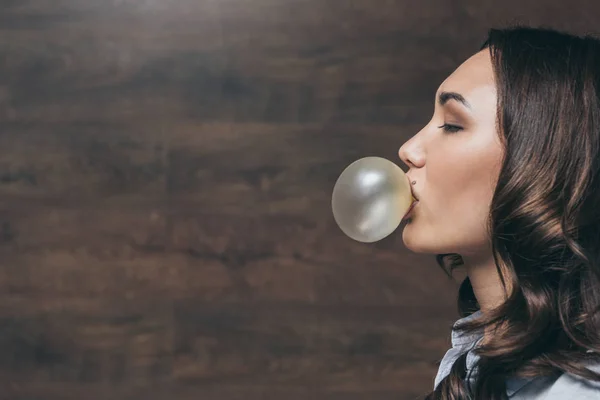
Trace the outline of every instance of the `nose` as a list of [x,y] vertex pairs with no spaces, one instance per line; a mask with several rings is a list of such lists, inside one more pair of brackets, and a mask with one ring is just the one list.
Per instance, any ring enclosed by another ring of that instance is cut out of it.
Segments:
[[415,140],[415,136],[402,145],[398,151],[399,157],[405,165],[411,169],[421,167],[424,161],[423,151],[419,149],[418,145]]
[[398,153],[399,157],[405,165],[406,165],[410,168],[411,167],[406,148],[406,143],[399,148],[399,149]]

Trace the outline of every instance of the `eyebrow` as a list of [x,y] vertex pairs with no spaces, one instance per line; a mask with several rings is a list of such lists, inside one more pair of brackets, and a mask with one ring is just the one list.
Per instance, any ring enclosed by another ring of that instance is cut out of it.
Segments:
[[468,109],[472,109],[472,108],[469,102],[460,94],[456,92],[441,92],[438,98],[438,103],[439,101],[440,106],[444,106],[448,101],[453,100],[457,101],[462,104]]

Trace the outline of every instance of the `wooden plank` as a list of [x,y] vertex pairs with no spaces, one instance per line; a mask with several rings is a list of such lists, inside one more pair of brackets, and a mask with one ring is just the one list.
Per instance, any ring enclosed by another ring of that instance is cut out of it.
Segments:
[[342,235],[331,217],[330,193],[341,170],[357,158],[374,154],[396,161],[398,147],[431,119],[434,92],[447,75],[478,48],[488,28],[513,17],[515,8],[531,24],[542,22],[580,32],[596,29],[600,9],[583,0],[568,3],[507,0],[501,9],[491,2],[472,1],[374,2],[339,0],[172,0],[156,1],[0,0],[0,393],[10,400],[53,399],[251,399],[412,399],[431,390],[437,362],[449,345],[449,328],[455,316],[456,283],[448,280],[430,256],[412,254],[403,247],[400,232],[370,246],[355,242]]

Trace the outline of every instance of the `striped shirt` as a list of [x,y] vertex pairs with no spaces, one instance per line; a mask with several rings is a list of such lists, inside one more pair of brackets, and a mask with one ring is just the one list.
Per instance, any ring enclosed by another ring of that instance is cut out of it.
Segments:
[[[566,373],[564,373],[557,378],[544,377],[532,378],[508,378],[506,383],[508,399],[514,400],[600,400],[600,382],[588,380]],[[470,334],[460,333],[452,329],[451,340],[452,348],[448,350],[441,361],[434,383],[434,390],[442,379],[448,375],[455,360],[466,351],[467,353],[466,362],[467,374],[473,369],[478,357],[472,351],[483,338],[481,333]],[[482,311],[477,311],[469,316],[459,319],[454,325],[476,318],[480,315]],[[587,367],[594,372],[600,372],[600,364]]]

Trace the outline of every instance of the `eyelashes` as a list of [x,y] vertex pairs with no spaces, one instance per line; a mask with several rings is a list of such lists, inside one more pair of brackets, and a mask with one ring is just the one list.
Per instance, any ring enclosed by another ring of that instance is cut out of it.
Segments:
[[437,127],[444,130],[445,132],[450,133],[455,133],[463,129],[462,127],[454,125],[446,124],[442,124],[444,125]]

